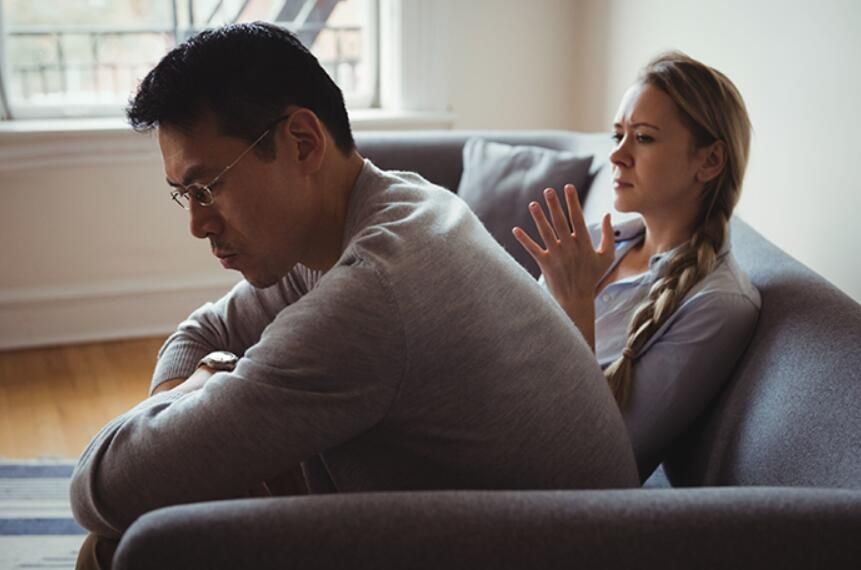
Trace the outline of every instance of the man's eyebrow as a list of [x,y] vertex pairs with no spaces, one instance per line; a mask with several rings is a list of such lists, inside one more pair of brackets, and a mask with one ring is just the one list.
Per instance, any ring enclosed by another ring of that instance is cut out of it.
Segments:
[[[631,127],[635,128],[642,127],[648,127],[656,130],[660,130],[660,128],[653,124],[645,122],[639,122],[631,124]],[[619,122],[613,124],[614,129],[619,129],[623,127]]]
[[205,170],[204,166],[199,164],[192,166],[186,170],[183,181],[180,183],[173,182],[168,178],[166,178],[167,184],[173,187],[186,186],[197,179],[201,177]]

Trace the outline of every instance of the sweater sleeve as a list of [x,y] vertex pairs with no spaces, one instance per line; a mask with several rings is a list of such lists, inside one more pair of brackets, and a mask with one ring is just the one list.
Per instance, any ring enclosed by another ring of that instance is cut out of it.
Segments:
[[81,525],[100,535],[118,537],[133,521],[146,512],[169,505],[248,496],[249,489],[310,457],[356,437],[382,420],[399,388],[405,364],[403,329],[398,308],[384,279],[371,267],[358,260],[351,265],[334,267],[313,291],[282,310],[262,334],[260,340],[246,351],[233,372],[221,372],[212,376],[202,389],[183,395],[170,391],[152,397],[108,424],[87,447],[74,472],[71,487],[72,511]]
[[672,443],[706,408],[729,377],[750,340],[758,318],[758,309],[746,296],[730,293],[711,293],[697,295],[686,301],[680,308],[666,331],[657,331],[655,343],[646,346],[634,364],[632,396],[623,414],[632,442],[641,478],[645,480],[655,469]]
[[214,303],[206,303],[190,315],[165,342],[159,353],[150,388],[150,394],[163,382],[170,379],[190,376],[200,358],[212,351],[223,350],[242,356],[248,348],[257,342],[266,326],[271,323],[284,307],[299,300],[313,285],[308,282],[316,280],[318,274],[298,265],[277,284],[262,290],[254,287],[244,280],[239,283],[226,295]]

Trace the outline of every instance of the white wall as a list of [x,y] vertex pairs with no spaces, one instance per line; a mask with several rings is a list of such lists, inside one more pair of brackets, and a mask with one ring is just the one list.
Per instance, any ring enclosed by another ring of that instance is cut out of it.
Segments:
[[755,131],[745,188],[737,213],[772,241],[837,285],[854,299],[861,302],[861,265],[853,234],[861,207],[861,34],[861,2],[852,0],[726,0],[719,2],[682,0],[577,0],[578,26],[581,84],[594,85],[594,91],[585,91],[576,108],[573,126],[581,130],[606,130],[611,123],[615,106],[641,66],[660,51],[678,48],[726,73],[736,84],[745,98]]
[[191,239],[186,230],[187,214],[169,202],[156,142],[143,135],[121,132],[70,136],[9,134],[0,135],[0,304],[0,348],[158,334],[162,334],[201,302],[222,294],[237,277],[222,272],[203,241]]
[[573,64],[577,53],[577,39],[572,25],[576,21],[577,5],[570,0],[470,0],[452,3],[449,36],[449,85],[451,109],[456,115],[455,128],[470,129],[502,129],[569,128],[573,123],[577,106],[571,103],[578,85],[577,70]]

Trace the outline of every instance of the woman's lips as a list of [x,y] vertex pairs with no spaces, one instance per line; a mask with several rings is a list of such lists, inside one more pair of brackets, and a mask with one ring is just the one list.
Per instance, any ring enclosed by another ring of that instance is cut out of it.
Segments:
[[613,184],[614,189],[618,189],[627,188],[633,187],[633,184],[623,181],[619,179],[614,179]]

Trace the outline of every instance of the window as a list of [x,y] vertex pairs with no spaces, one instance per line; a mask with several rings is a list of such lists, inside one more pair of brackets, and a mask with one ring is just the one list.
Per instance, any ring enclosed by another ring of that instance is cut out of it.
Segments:
[[349,108],[370,108],[377,102],[378,69],[377,0],[0,0],[0,21],[3,31],[0,47],[0,104],[5,104],[8,117],[19,118],[120,115],[138,82],[166,52],[199,30],[231,23],[264,20],[274,22],[295,32],[317,57],[343,91]]

